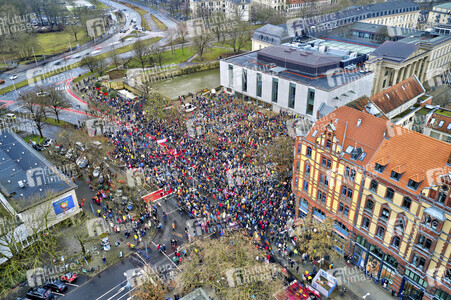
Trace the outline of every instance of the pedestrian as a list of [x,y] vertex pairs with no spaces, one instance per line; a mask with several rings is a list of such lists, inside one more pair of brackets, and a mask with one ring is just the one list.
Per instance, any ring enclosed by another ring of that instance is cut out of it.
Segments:
[[104,264],[106,264],[106,257],[104,255],[102,259]]

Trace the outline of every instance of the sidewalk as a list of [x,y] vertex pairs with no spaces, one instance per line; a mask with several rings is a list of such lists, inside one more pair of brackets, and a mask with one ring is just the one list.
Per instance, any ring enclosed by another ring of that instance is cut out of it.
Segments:
[[[355,300],[360,299],[369,293],[369,295],[364,299],[369,300],[375,300],[394,299],[397,297],[392,297],[389,291],[385,290],[381,285],[374,283],[371,279],[367,278],[361,270],[356,266],[352,264],[346,264],[342,258],[334,261],[334,268],[329,271],[328,266],[322,265],[321,267],[315,266],[310,262],[302,263],[300,255],[292,256],[291,258],[296,261],[294,268],[289,267],[288,258],[284,258],[279,255],[277,250],[273,253],[282,266],[286,267],[296,279],[301,279],[302,274],[306,271],[312,274],[314,267],[317,272],[319,268],[332,273],[338,270],[338,273],[344,274],[344,276],[336,276],[338,283],[330,298],[330,299],[343,300]],[[347,291],[343,297],[340,296],[340,291],[344,286]],[[296,272],[296,267],[299,266],[299,273]],[[273,245],[272,249],[278,249]]]

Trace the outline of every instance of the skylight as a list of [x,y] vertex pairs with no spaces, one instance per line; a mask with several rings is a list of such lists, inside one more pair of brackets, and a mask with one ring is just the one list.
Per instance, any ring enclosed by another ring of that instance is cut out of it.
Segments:
[[345,153],[350,154],[354,148],[352,147],[354,146],[348,146],[345,151]]
[[447,127],[447,130],[451,130],[451,122],[450,122]]
[[439,128],[443,126],[444,122],[445,121],[441,120],[438,125]]
[[319,130],[315,130],[312,134],[312,137],[315,137],[317,135],[318,131]]
[[432,118],[430,122],[430,125],[433,125],[435,121],[435,118]]

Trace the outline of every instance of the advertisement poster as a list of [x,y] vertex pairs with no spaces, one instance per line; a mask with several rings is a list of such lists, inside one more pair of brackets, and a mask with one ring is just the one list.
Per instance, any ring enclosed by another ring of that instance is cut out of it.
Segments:
[[61,216],[74,209],[75,208],[74,201],[72,195],[69,195],[65,197],[54,202],[53,201],[53,206],[56,216]]

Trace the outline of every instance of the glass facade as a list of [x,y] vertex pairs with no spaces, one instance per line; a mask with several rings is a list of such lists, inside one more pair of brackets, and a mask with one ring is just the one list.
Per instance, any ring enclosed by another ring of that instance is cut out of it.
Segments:
[[257,97],[261,97],[262,95],[262,75],[261,73],[257,73],[257,80],[256,91],[256,95]]
[[247,71],[246,69],[242,69],[242,90],[243,92],[247,92]]
[[307,103],[306,114],[311,115],[313,115],[314,103],[315,94],[315,90],[309,88],[308,91]]
[[228,70],[229,74],[228,73],[229,77],[229,86],[232,87],[233,87],[233,82],[234,78],[233,73],[233,65],[229,64]]
[[278,97],[278,80],[277,78],[273,78],[272,87],[272,102],[277,103]]
[[296,84],[294,83],[290,83],[289,89],[289,93],[288,106],[289,108],[294,109],[295,103],[296,88]]

